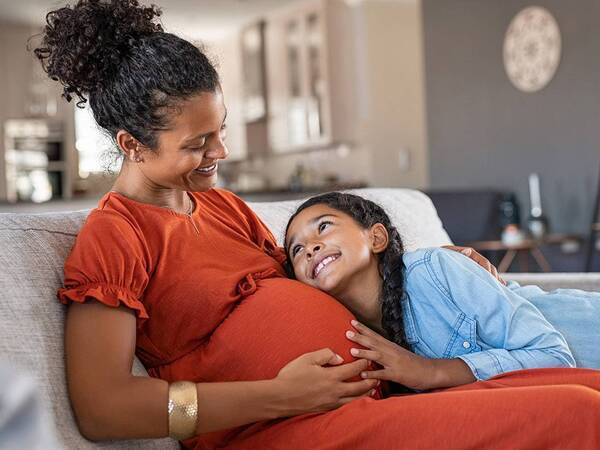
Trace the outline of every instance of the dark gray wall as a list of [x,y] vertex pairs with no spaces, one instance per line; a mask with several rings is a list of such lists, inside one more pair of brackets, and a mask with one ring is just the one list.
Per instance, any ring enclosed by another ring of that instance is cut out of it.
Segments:
[[555,77],[544,90],[531,94],[522,93],[512,86],[505,73],[502,61],[502,47],[505,30],[516,13],[532,3],[519,0],[423,0],[424,40],[425,44],[427,108],[431,183],[432,188],[497,188],[517,191],[525,217],[529,207],[527,177],[530,172],[538,172],[541,177],[543,206],[554,231],[581,232],[587,229],[592,212],[600,162],[600,0],[535,0],[534,4],[547,8],[556,18],[562,33],[562,59]]

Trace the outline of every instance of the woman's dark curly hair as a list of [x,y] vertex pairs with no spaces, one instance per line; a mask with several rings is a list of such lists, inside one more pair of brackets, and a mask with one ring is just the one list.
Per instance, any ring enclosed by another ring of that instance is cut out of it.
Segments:
[[165,32],[158,21],[161,11],[155,6],[141,6],[137,0],[79,0],[75,6],[65,6],[47,14],[45,27],[41,35],[41,43],[33,51],[50,78],[64,85],[63,96],[69,102],[75,95],[78,99],[77,106],[82,107],[89,100],[96,121],[114,139],[120,129],[126,130],[145,146],[157,149],[157,132],[169,128],[168,110],[177,106],[180,101],[202,92],[215,92],[219,87],[219,78],[215,69],[203,52],[186,40]]
[[[371,201],[353,194],[338,192],[330,192],[313,197],[301,204],[290,218],[286,227],[286,237],[291,223],[300,212],[314,205],[325,205],[348,215],[358,224],[365,229],[371,228],[374,224],[380,223],[386,228],[389,238],[388,246],[384,251],[378,254],[379,262],[379,271],[383,281],[380,303],[382,312],[382,326],[388,338],[404,348],[408,348],[404,331],[402,303],[404,292],[404,265],[402,259],[404,249],[401,237],[397,230],[392,224],[388,215],[382,207]],[[287,269],[291,276],[296,277],[289,262]],[[290,262],[289,248],[286,248],[286,253]]]

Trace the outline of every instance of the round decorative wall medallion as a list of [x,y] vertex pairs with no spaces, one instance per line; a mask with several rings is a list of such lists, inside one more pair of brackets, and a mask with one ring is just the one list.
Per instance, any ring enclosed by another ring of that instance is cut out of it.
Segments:
[[510,23],[505,35],[503,50],[504,67],[510,80],[515,87],[524,92],[533,92],[541,90],[551,81],[560,63],[561,49],[561,39],[560,32],[557,22],[549,11],[541,7],[532,6],[524,9],[517,14]]

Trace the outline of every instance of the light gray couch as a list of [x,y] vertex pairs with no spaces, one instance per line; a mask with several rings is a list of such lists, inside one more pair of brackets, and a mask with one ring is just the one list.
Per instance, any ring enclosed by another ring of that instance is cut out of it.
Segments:
[[[0,214],[0,290],[2,297],[0,304],[0,358],[29,373],[34,377],[40,389],[42,397],[53,418],[60,447],[67,449],[178,449],[178,443],[168,439],[149,441],[124,441],[97,444],[87,441],[78,432],[68,400],[64,373],[63,332],[64,307],[57,302],[55,294],[62,282],[63,263],[88,212],[79,212],[31,215],[19,214]],[[401,189],[365,189],[357,192],[376,201],[386,208],[404,239],[407,249],[450,244],[449,239],[430,200],[421,192]],[[547,289],[558,287],[575,287],[600,291],[600,274],[524,274],[509,276],[524,284],[538,284]],[[268,225],[280,241],[288,217],[298,203],[294,202],[255,203],[250,205]],[[145,370],[136,358],[133,371],[137,374],[146,374]]]

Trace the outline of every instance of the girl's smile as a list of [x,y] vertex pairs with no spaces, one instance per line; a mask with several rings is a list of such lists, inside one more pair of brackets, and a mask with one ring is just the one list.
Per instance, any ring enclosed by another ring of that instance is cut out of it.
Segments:
[[312,265],[313,269],[309,273],[312,279],[316,279],[321,273],[325,268],[329,268],[330,264],[331,264],[340,258],[341,254],[337,253],[338,254],[333,254],[328,256],[323,254],[320,258],[316,258]]

